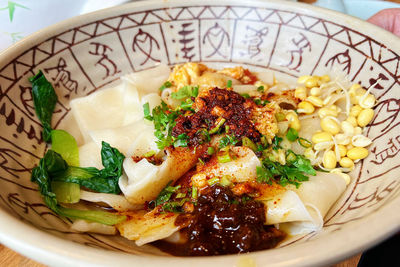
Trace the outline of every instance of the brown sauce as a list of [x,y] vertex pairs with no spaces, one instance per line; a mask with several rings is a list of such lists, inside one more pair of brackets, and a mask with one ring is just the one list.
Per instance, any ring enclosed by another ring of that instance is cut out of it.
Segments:
[[281,241],[285,238],[286,234],[271,226],[264,226],[266,220],[264,203],[244,197],[237,197],[227,188],[216,185],[203,189],[191,214],[181,214],[174,224],[186,226],[181,232],[186,236],[186,242],[182,244],[172,244],[165,241],[160,241],[154,242],[154,245],[166,252],[178,256],[198,256],[217,255],[234,254],[267,249],[275,247]]

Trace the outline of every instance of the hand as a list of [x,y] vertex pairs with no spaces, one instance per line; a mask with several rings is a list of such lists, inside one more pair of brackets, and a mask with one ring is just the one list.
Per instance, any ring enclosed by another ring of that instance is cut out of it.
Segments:
[[400,8],[394,8],[392,9],[386,9],[382,10],[374,15],[370,18],[367,21],[385,29],[400,37]]

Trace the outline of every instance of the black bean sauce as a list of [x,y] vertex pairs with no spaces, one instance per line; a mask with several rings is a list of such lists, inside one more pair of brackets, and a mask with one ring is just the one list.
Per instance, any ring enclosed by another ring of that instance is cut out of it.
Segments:
[[[199,256],[214,255],[235,254],[272,248],[285,238],[285,233],[280,231],[273,227],[263,225],[266,220],[265,213],[265,208],[263,203],[246,198],[236,196],[227,188],[216,185],[202,191],[194,210],[191,214],[183,214],[179,216],[176,222],[177,225],[189,225],[183,230],[187,236],[186,243],[167,252],[175,255],[188,256]],[[165,245],[159,247],[164,250]]]

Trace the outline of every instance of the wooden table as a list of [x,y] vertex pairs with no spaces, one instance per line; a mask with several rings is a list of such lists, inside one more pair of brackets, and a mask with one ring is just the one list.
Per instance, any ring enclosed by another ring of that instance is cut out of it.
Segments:
[[[15,267],[45,267],[45,265],[43,265],[25,257],[4,246],[0,244],[0,266]],[[359,261],[361,254],[346,260],[342,262],[332,266],[333,267],[356,267]]]

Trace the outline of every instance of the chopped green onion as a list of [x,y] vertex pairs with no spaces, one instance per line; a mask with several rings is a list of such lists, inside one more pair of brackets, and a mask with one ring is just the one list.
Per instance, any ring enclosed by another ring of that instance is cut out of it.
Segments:
[[227,88],[232,88],[232,82],[233,81],[229,80],[227,82]]
[[287,133],[286,136],[289,141],[293,142],[298,138],[298,134],[297,130],[293,129],[294,128],[289,128]]
[[264,90],[264,86],[259,86],[257,89],[257,91],[262,92],[263,94]]
[[144,158],[151,157],[155,155],[156,153],[156,151],[152,150],[148,152],[143,155]]
[[240,95],[246,99],[249,99],[250,97],[251,96],[247,93],[242,94]]
[[219,154],[217,158],[219,163],[226,163],[232,161],[232,159],[229,153],[229,151],[228,151],[224,153],[220,155]]
[[198,188],[193,185],[192,188],[192,196],[191,196],[193,199],[197,199],[198,195]]
[[212,147],[208,147],[207,150],[207,154],[209,155],[213,155],[215,153],[215,149]]
[[217,183],[219,183],[220,179],[217,177],[213,177],[215,178],[210,179],[207,181],[208,185],[212,186],[213,185]]
[[303,147],[305,148],[309,148],[312,147],[312,143],[308,140],[304,138],[299,137],[298,139],[298,143]]
[[162,91],[167,88],[169,88],[173,85],[172,84],[170,81],[166,81],[159,89],[161,91]]
[[179,192],[176,196],[177,200],[178,199],[186,197],[186,193]]
[[255,143],[247,137],[243,137],[242,140],[242,145],[247,147],[253,150],[253,151],[257,151],[257,147]]
[[229,178],[231,178],[227,175],[223,176],[220,180],[220,184],[225,187],[230,185],[232,184]]
[[226,119],[221,117],[220,117],[215,127],[209,131],[209,134],[214,134],[218,132],[221,126],[225,123]]
[[229,133],[230,128],[229,125],[225,125],[225,133]]
[[149,104],[148,102],[143,105],[144,118],[150,121],[154,120],[153,119],[153,117],[150,113],[150,109]]
[[286,117],[285,114],[281,113],[283,112],[279,112],[275,114],[275,116],[278,122],[284,121]]
[[198,158],[198,160],[201,165],[205,165],[204,161],[200,158]]

